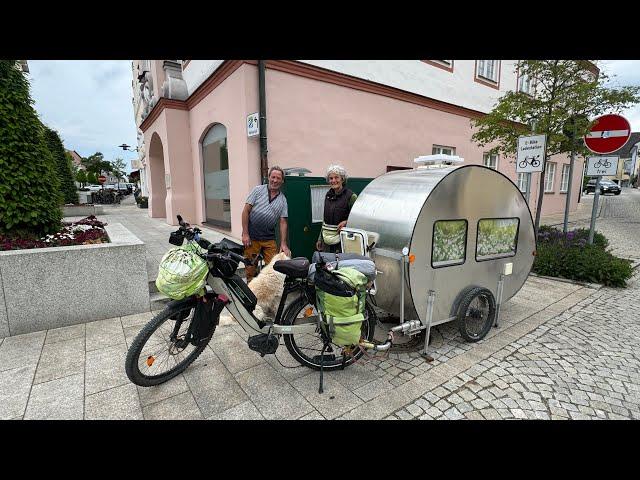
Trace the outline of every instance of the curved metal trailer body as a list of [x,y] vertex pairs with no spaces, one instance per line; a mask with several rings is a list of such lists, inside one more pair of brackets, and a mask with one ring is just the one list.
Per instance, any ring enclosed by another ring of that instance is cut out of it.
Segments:
[[[371,253],[378,269],[376,303],[391,314],[400,315],[401,261],[403,248],[407,247],[415,258],[413,262],[405,264],[404,319],[419,319],[424,326],[426,318],[428,290],[434,290],[436,294],[433,309],[433,325],[448,321],[455,313],[452,309],[460,292],[472,285],[488,288],[498,298],[498,281],[505,273],[501,301],[506,301],[519,291],[529,274],[534,260],[535,242],[533,220],[523,195],[512,181],[497,171],[478,165],[456,167],[424,167],[411,170],[391,172],[376,178],[362,191],[352,208],[348,222],[348,227],[377,233],[379,237]],[[435,266],[431,263],[435,221],[462,220],[467,221],[464,260],[460,264]],[[488,219],[505,219],[512,226],[518,218],[515,252],[479,258],[476,253],[479,220],[486,226]]]

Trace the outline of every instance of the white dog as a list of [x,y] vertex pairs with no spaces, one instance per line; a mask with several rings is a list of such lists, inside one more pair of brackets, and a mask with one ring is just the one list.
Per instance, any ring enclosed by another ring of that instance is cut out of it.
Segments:
[[280,252],[272,258],[271,262],[262,269],[259,275],[254,278],[248,285],[249,289],[253,292],[257,299],[257,304],[252,314],[261,321],[264,317],[274,318],[283,292],[284,282],[286,275],[274,270],[272,265],[279,260],[286,260],[291,259],[284,252]]

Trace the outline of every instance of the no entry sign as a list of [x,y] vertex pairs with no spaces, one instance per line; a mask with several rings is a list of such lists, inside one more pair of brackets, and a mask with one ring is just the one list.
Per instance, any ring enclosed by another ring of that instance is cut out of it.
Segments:
[[608,114],[597,118],[589,133],[584,138],[585,144],[589,150],[595,153],[602,154],[612,153],[625,145],[630,136],[631,130],[629,122],[623,116],[612,114]]

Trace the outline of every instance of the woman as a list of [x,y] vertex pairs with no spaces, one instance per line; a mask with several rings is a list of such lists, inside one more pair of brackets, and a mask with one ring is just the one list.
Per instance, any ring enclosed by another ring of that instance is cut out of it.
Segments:
[[346,226],[347,220],[353,204],[357,198],[356,194],[346,187],[347,177],[346,169],[339,165],[330,165],[327,169],[326,174],[326,178],[331,188],[327,193],[325,197],[323,222],[320,234],[316,244],[317,250],[332,253],[341,252],[339,231]]

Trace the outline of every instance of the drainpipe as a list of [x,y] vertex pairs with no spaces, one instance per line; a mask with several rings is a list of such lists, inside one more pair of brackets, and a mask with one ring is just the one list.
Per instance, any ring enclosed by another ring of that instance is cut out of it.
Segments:
[[267,183],[268,165],[267,152],[268,154],[267,145],[266,111],[265,71],[265,64],[264,60],[258,60],[259,90],[259,119],[260,141],[261,176],[263,185]]

